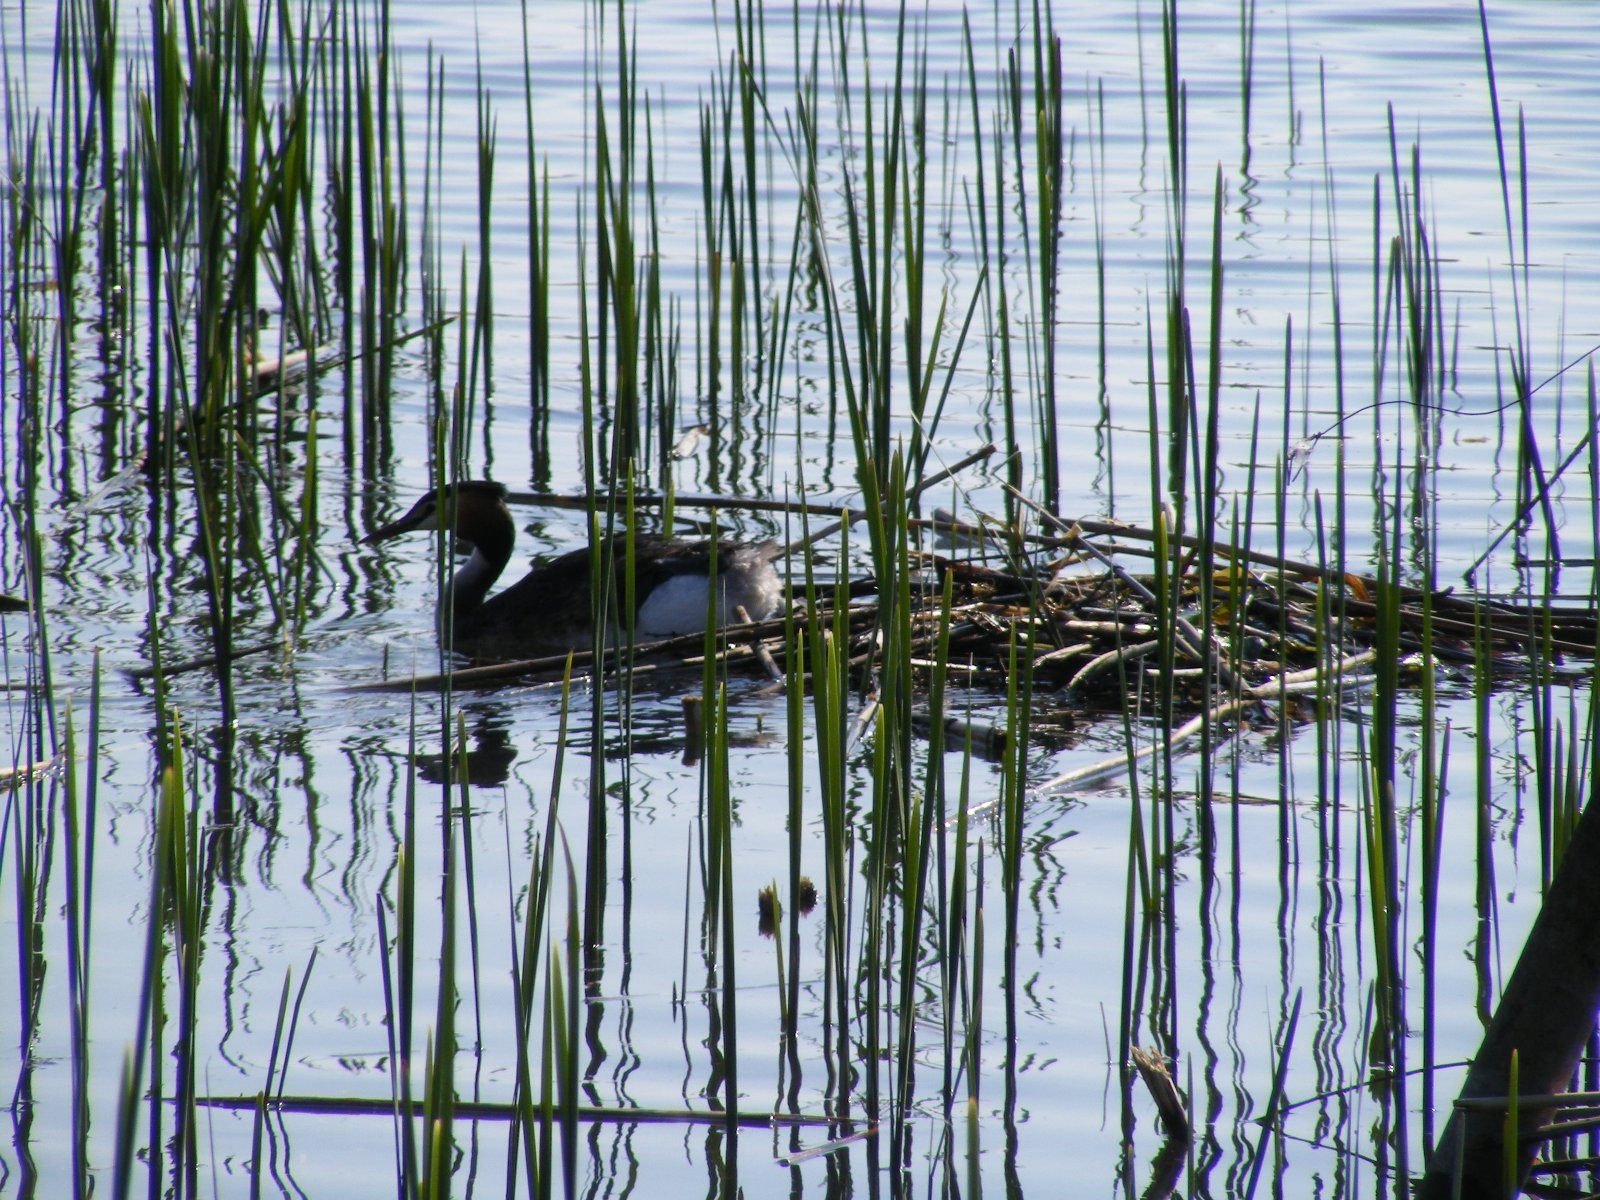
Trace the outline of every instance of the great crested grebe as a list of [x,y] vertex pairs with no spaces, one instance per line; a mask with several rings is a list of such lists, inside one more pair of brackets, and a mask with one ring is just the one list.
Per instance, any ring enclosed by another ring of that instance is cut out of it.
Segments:
[[[454,648],[476,655],[512,655],[589,647],[592,639],[591,550],[586,546],[555,558],[490,598],[487,594],[510,560],[516,530],[500,484],[473,480],[427,492],[402,517],[362,539],[362,544],[373,544],[408,532],[439,529],[445,522],[455,537],[473,548],[468,562],[454,575],[439,614],[441,638],[448,630]],[[719,625],[737,619],[735,609],[741,606],[753,621],[773,616],[782,604],[783,584],[771,563],[779,551],[776,543],[717,542],[714,578],[710,542],[687,542],[655,535],[634,535],[635,638],[640,641],[703,631],[713,578],[718,591],[716,618]],[[600,552],[613,555],[615,587],[622,594],[627,539],[619,537],[601,542]]]

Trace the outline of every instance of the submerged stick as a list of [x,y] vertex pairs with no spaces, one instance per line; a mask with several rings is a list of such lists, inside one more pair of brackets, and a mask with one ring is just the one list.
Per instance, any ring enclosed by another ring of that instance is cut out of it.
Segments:
[[[1330,680],[1348,675],[1375,660],[1376,652],[1370,650],[1342,659],[1329,671],[1320,666],[1280,676],[1244,689],[1243,694],[1215,706],[1207,713],[1196,716],[1163,739],[1142,746],[1131,755],[1121,754],[1065,772],[1034,787],[1031,791],[1034,795],[1047,794],[1071,786],[1099,782],[1166,747],[1175,749],[1200,733],[1206,722],[1215,723],[1226,719],[1256,703],[1273,699],[1285,682],[1303,683],[1320,677]],[[984,806],[979,806],[974,813],[983,811]]]
[[[563,671],[569,661],[576,667],[589,667],[595,664],[595,653],[585,650],[573,650],[553,655],[491,663],[428,675],[410,676],[400,679],[353,685],[345,690],[359,692],[394,693],[440,691],[448,684],[453,690],[500,685],[525,676]],[[748,658],[756,654],[751,644],[738,642],[734,635],[751,636],[758,643],[763,636],[781,634],[785,618],[779,617],[759,624],[722,626],[716,634],[726,642],[718,652],[718,658]],[[634,654],[670,655],[678,649],[701,651],[704,645],[703,631],[661,640],[635,643],[631,648]],[[637,672],[665,667],[691,667],[703,664],[704,654],[694,653],[665,664],[649,664],[634,667]],[[620,665],[628,647],[616,646],[604,652],[602,667],[613,668]]]
[[245,657],[281,648],[284,644],[281,639],[256,643],[231,649],[227,655],[206,655],[159,667],[148,665],[124,669],[123,673],[130,681],[141,681],[155,677],[159,672],[165,679],[219,665],[222,661],[233,662]]

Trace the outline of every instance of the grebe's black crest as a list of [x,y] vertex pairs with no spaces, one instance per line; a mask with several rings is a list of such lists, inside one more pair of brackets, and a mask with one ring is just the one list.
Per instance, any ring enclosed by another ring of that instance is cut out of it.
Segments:
[[[591,550],[586,546],[550,561],[490,598],[489,591],[510,560],[516,527],[506,504],[504,486],[486,481],[468,481],[425,493],[406,514],[362,539],[368,545],[410,532],[445,528],[473,549],[468,561],[455,575],[440,610],[440,631],[455,648],[483,657],[544,653],[588,646],[592,641]],[[719,624],[737,620],[736,609],[743,608],[752,620],[766,620],[781,608],[784,587],[771,563],[779,551],[775,543],[717,542],[716,573],[712,575],[712,544],[637,534],[634,539],[635,610],[633,616],[634,638],[644,640],[703,631],[712,587],[716,586],[716,619]],[[603,542],[599,552],[612,556],[619,595],[626,565],[626,540],[620,537]]]

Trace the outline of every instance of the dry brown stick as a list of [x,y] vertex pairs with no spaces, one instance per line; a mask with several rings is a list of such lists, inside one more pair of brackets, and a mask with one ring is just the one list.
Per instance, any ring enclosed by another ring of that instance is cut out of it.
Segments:
[[[159,672],[163,678],[169,679],[179,675],[212,667],[225,660],[230,663],[250,655],[272,651],[284,647],[284,642],[280,639],[233,648],[226,656],[208,655],[181,661],[170,665],[161,665]],[[123,673],[128,679],[136,681],[153,678],[158,674],[158,668],[154,664],[124,669]]]
[[1095,643],[1087,642],[1079,642],[1056,648],[1034,657],[1033,663],[1034,667],[1038,668],[1057,664],[1093,651]]
[[[1212,549],[1219,556],[1281,571],[1287,574],[1341,584],[1351,577],[1351,573],[1314,565],[1256,550],[1239,550],[1229,546],[1214,543]],[[1126,536],[1140,541],[1155,542],[1158,534],[1154,529],[1087,518],[1078,518],[1073,523],[1088,533],[1104,536]],[[1203,540],[1194,535],[1168,536],[1168,540],[1188,549],[1199,549]],[[1068,545],[1068,538],[1055,539],[1059,544]],[[1367,577],[1355,576],[1369,585],[1373,582]]]
[[[1284,694],[1299,694],[1312,690],[1321,685],[1324,672],[1320,665],[1276,676],[1264,684],[1256,685],[1251,689],[1263,698],[1270,698]],[[1340,660],[1333,673],[1337,678],[1353,677],[1360,668],[1370,665],[1376,658],[1376,650],[1369,649]],[[1355,676],[1368,679],[1372,676]]]
[[0,790],[9,789],[42,777],[61,766],[66,761],[64,752],[49,758],[19,765],[15,767],[0,768]]
[[1069,619],[1059,623],[1055,626],[1060,632],[1109,637],[1152,632],[1155,622],[1145,614],[1140,614],[1136,619],[1125,622],[1081,620]]
[[[1279,691],[1281,682],[1289,680],[1303,681],[1319,672],[1330,679],[1345,675],[1375,657],[1371,651],[1341,661],[1326,671],[1320,667],[1269,680],[1250,687],[1239,697],[1230,699],[1191,719],[1168,736],[1140,747],[1131,754],[1120,754],[1061,774],[1032,788],[1032,794],[1043,794],[1071,786],[1100,781],[1165,747],[1175,748],[1199,734],[1207,721],[1214,723],[1224,720],[1258,701],[1272,699]],[[981,812],[985,806],[981,806],[974,812]]]
[[[1494,637],[1525,645],[1530,642],[1539,643],[1545,641],[1542,632],[1536,629],[1532,630],[1497,616],[1491,609],[1483,613],[1486,624]],[[1431,617],[1435,630],[1457,634],[1465,639],[1475,636],[1478,631],[1475,623],[1436,613]],[[1551,648],[1567,653],[1583,655],[1593,655],[1594,645],[1553,637],[1548,640]],[[1349,612],[1356,615],[1374,617],[1378,614],[1378,605],[1352,597],[1343,602]],[[1403,622],[1414,625],[1422,622],[1422,613],[1402,610],[1400,615]],[[1527,620],[1519,616],[1516,621]]]
[[[678,494],[671,498],[674,507],[711,511],[734,510],[755,512],[800,513],[821,516],[839,516],[856,511],[846,505],[730,496],[689,496]],[[588,496],[559,493],[507,491],[506,502],[516,505],[587,511],[593,502]],[[635,496],[632,501],[634,509],[652,509],[663,507],[669,499],[665,496]]]
[[[950,467],[917,483],[909,492],[909,498],[913,501],[925,491],[949,479],[967,468],[992,456],[996,451],[996,446],[990,443],[962,459]],[[861,520],[868,514],[863,510],[851,510],[842,519],[787,544],[780,550],[780,556],[785,556],[805,549],[818,542],[834,535],[847,526]]]
[[[865,518],[866,510],[842,504],[721,496],[688,496],[679,494],[670,498],[674,507],[712,511],[732,510],[836,517],[836,522],[811,535],[786,545],[781,553],[787,554],[837,532],[847,524],[853,524]],[[572,510],[587,510],[592,504],[591,497],[545,492],[514,492],[507,492],[507,503]],[[950,467],[920,482],[909,493],[914,497],[994,454],[997,447],[989,444]],[[993,536],[978,526],[950,519],[911,518],[907,523],[909,527]],[[664,506],[669,500],[664,496],[635,496],[631,502],[636,509],[652,509]],[[1048,543],[1048,538],[1029,538]]]
[[1244,695],[1217,705],[1207,712],[1194,717],[1165,738],[1147,743],[1130,754],[1122,754],[1063,773],[1030,789],[1036,795],[1056,791],[1066,787],[1100,782],[1165,748],[1176,748],[1199,734],[1208,722],[1214,724],[1238,713],[1256,702],[1257,697]]
[[1142,658],[1159,649],[1160,643],[1157,639],[1143,642],[1130,644],[1104,651],[1082,667],[1071,679],[1071,686],[1080,690],[1118,663]]
[[337,354],[318,360],[313,359],[316,351],[327,347],[320,346],[297,351],[272,362],[265,362],[255,368],[255,398],[259,399],[279,391],[285,382],[286,370],[273,368],[290,365],[288,360],[295,360],[292,365],[304,369],[295,371],[295,381],[313,374],[324,374],[347,363],[356,363],[384,351],[395,349],[417,338],[430,335],[455,321],[455,316],[447,316],[409,331],[382,345],[370,347],[350,355]]
[[[569,658],[568,653],[463,668],[432,675],[423,675],[350,686],[347,691],[391,693],[414,691],[443,691],[447,683],[453,690],[496,685],[525,676],[563,670]],[[783,630],[783,619],[779,618],[756,625],[722,627],[718,632],[719,640],[727,639],[719,653],[721,657],[747,657],[753,654],[750,645],[733,643],[734,636],[760,635]],[[667,654],[679,648],[692,650],[703,646],[703,633],[696,633],[658,641],[636,643],[633,648],[635,654]],[[594,661],[593,651],[569,651],[574,667],[589,667]],[[703,663],[703,655],[685,655],[664,666],[691,666]],[[607,665],[619,665],[626,648],[614,647],[604,652]],[[663,664],[635,665],[635,671],[663,669]]]

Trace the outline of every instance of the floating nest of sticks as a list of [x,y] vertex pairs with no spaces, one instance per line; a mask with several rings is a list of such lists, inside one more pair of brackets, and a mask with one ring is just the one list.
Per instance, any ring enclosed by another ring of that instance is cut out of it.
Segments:
[[[946,579],[951,597],[945,669],[950,680],[976,687],[1006,688],[1014,670],[1031,670],[1034,712],[1120,710],[1132,694],[1170,704],[1174,717],[1224,716],[1259,703],[1370,685],[1383,655],[1418,670],[1428,649],[1438,665],[1487,663],[1498,677],[1587,675],[1596,656],[1597,616],[1590,606],[1526,604],[1385,585],[1372,578],[1254,553],[1232,557],[1228,549],[1185,538],[1176,567],[1165,576],[1127,571],[1120,560],[1151,561],[1156,532],[1128,525],[1085,521],[1024,540],[1030,553],[1049,560],[1034,566],[1020,555],[1005,567],[992,531],[947,520],[921,523],[985,548],[970,558],[922,553],[909,598],[910,658],[915,669],[932,670],[938,661]],[[792,597],[793,612],[803,627],[844,631],[852,669],[869,681],[880,659],[887,611],[876,581],[870,577]],[[783,679],[787,622],[781,618],[719,630],[716,654],[729,668]],[[563,674],[569,659],[562,655],[466,668],[441,676],[385,682],[381,689],[474,688]],[[706,642],[697,634],[633,647],[634,674],[702,666]],[[592,655],[578,652],[572,660],[575,671],[593,669]],[[607,666],[619,664],[624,651],[612,651]],[[1215,566],[1201,569],[1208,551]]]
[[[1419,666],[1426,650],[1439,665],[1469,665],[1481,656],[1496,675],[1522,677],[1537,670],[1551,677],[1587,675],[1596,656],[1597,615],[1587,606],[1515,604],[1410,588],[1386,589],[1375,579],[1277,560],[1229,562],[1204,574],[1195,566],[1196,552],[1183,562],[1174,599],[1169,579],[1129,573],[1113,556],[1150,554],[1146,545],[1097,546],[1076,528],[1058,542],[1067,553],[1041,574],[1025,577],[970,563],[930,555],[932,570],[953,580],[949,663],[969,663],[974,682],[1004,683],[1014,661],[1032,667],[1034,692],[1065,692],[1088,706],[1120,708],[1131,691],[1142,687],[1152,697],[1168,679],[1177,708],[1195,711],[1231,694],[1266,698],[1314,689],[1336,675],[1370,674],[1385,646]],[[1154,540],[1150,530],[1119,528],[1121,537]]]

